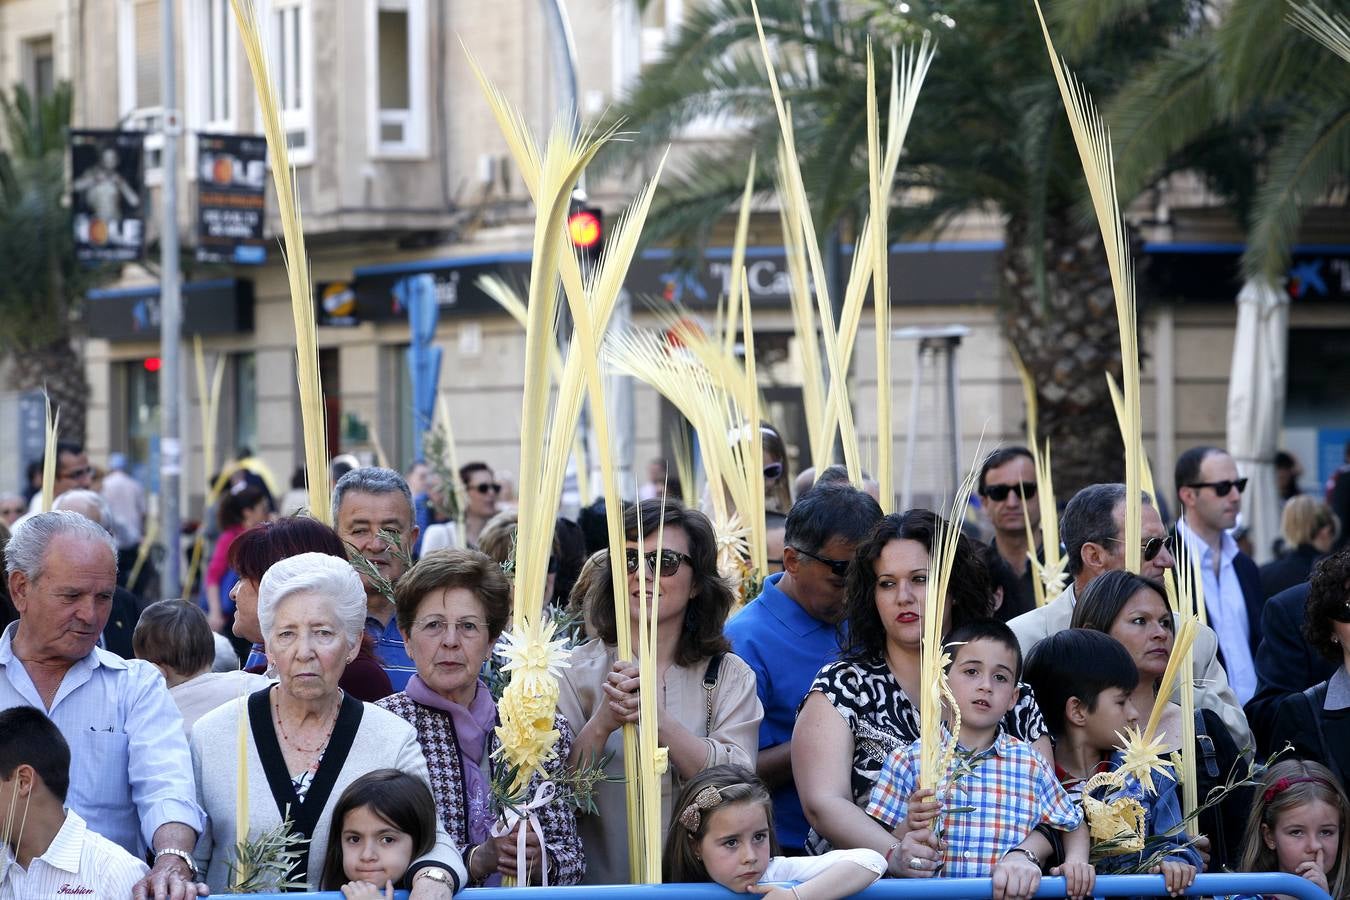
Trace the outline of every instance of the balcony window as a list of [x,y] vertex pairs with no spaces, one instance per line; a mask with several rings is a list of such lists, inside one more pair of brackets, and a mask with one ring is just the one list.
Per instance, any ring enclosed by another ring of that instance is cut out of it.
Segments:
[[230,5],[230,0],[190,0],[187,32],[191,48],[185,60],[188,83],[188,115],[192,129],[211,133],[234,133],[237,128],[238,90],[239,80],[237,47],[239,40]]
[[368,0],[368,48],[371,76],[368,87],[370,148],[371,155],[378,157],[424,157],[426,153],[427,84],[426,69],[426,0]]
[[53,40],[51,36],[30,39],[24,42],[25,80],[28,89],[35,102],[40,102],[53,95],[55,87],[55,70]]
[[312,163],[314,153],[312,64],[312,25],[308,0],[272,0],[270,20],[270,65],[276,84],[276,93],[292,164],[299,165]]

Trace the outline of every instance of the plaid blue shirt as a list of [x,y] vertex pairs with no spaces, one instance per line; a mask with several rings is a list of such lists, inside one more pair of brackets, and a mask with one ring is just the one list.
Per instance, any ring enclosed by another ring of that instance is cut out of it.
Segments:
[[[973,770],[957,777],[941,818],[947,847],[942,877],[987,878],[1004,855],[1023,841],[1041,823],[1069,832],[1081,823],[1081,812],[1058,782],[1050,765],[1028,744],[1000,730],[992,746],[975,754],[958,747],[956,766]],[[917,787],[920,750],[918,741],[891,752],[871,793],[866,812],[893,830],[906,818],[908,799]]]

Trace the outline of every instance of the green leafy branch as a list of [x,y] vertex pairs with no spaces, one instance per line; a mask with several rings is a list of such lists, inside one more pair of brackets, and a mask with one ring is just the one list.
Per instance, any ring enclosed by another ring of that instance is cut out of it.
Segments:
[[280,824],[251,840],[240,841],[235,847],[235,861],[229,865],[229,882],[232,892],[242,894],[266,893],[291,890],[306,890],[307,884],[302,876],[298,881],[290,878],[301,857],[301,848],[310,841],[296,832],[288,808],[286,817]]

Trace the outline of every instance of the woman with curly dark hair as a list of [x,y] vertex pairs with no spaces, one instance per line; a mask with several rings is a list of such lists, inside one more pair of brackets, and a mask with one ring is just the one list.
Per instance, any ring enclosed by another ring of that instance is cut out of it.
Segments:
[[[718,574],[716,537],[707,517],[672,500],[653,499],[626,512],[624,563],[627,571],[628,611],[635,653],[641,626],[639,566],[645,567],[648,595],[659,577],[655,683],[642,688],[657,693],[658,743],[669,750],[669,767],[662,779],[662,821],[668,820],[670,801],[686,780],[712,765],[733,764],[754,769],[762,711],[753,670],[730,650],[722,631],[734,598],[729,586]],[[638,721],[639,673],[636,661],[618,658],[616,618],[608,558],[600,564],[586,598],[586,622],[596,638],[576,648],[562,674],[558,710],[577,730],[570,761],[575,764],[612,754],[605,771],[616,781],[600,783],[596,793],[597,814],[577,817],[588,864],[584,884],[626,883],[629,878],[622,738],[622,724]]]
[[1338,553],[1319,562],[1312,578],[1304,616],[1303,634],[1310,647],[1338,666],[1328,680],[1295,694],[1287,695],[1279,706],[1273,734],[1292,743],[1296,756],[1325,764],[1343,784],[1350,773],[1350,554]]
[[[821,669],[799,712],[792,743],[793,774],[811,830],[807,843],[808,852],[821,853],[832,847],[869,847],[886,855],[892,875],[927,877],[935,872],[913,865],[924,861],[910,851],[913,834],[897,845],[895,836],[863,811],[881,767],[892,750],[918,740],[920,680],[921,639],[932,549],[944,522],[932,511],[918,509],[884,517],[857,549],[846,579],[846,614],[841,636],[842,659]],[[948,631],[993,613],[992,587],[982,552],[963,535],[958,542],[945,604],[944,621]],[[1047,759],[1054,759],[1043,721],[1029,688],[1022,684],[1018,703],[1003,724],[1012,735],[1033,743]],[[1009,866],[1030,862],[1017,853]]]

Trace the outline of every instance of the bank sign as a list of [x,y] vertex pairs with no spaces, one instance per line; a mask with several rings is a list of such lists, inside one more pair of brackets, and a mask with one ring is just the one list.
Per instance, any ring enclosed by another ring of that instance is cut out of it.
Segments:
[[[394,288],[405,277],[423,273],[433,275],[441,314],[482,316],[501,313],[500,307],[476,285],[484,274],[499,277],[523,297],[527,294],[530,266],[528,254],[519,253],[357,268],[351,281],[327,283],[315,286],[320,325],[354,325],[362,321],[396,321],[407,317]],[[890,265],[893,304],[935,304],[988,303],[998,296],[998,257],[1002,246],[992,243],[898,245],[891,250]],[[728,295],[733,271],[730,248],[718,247],[707,250],[699,261],[691,263],[665,248],[649,248],[633,261],[624,286],[637,303],[671,303],[695,310],[715,308],[719,298]],[[751,247],[745,258],[747,286],[754,304],[765,307],[786,307],[790,301],[790,275],[782,247]],[[846,275],[851,249],[845,247],[843,267]]]

